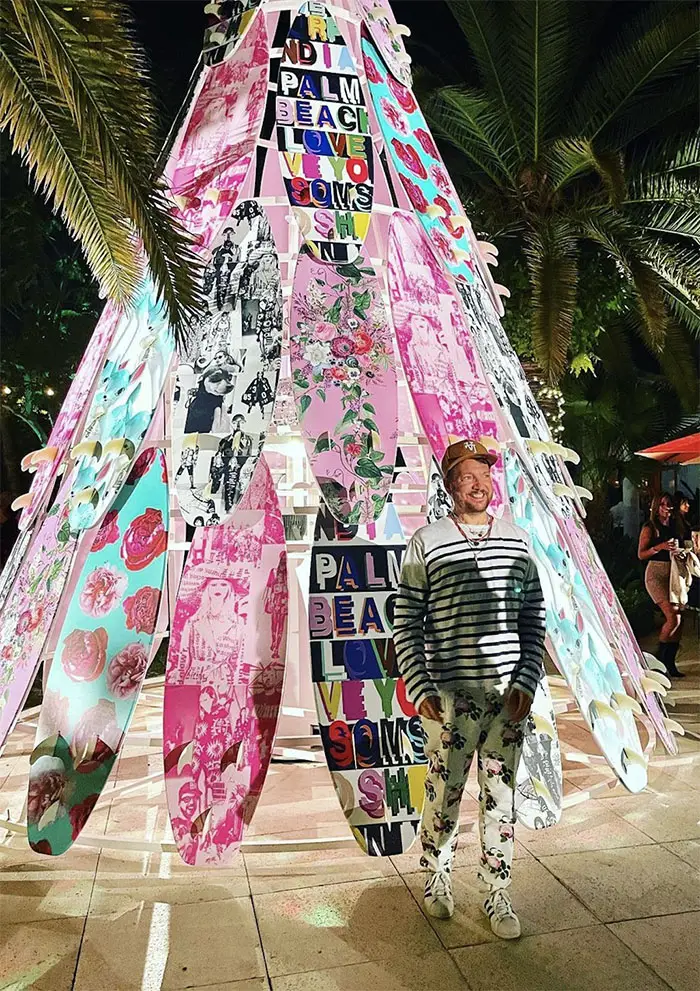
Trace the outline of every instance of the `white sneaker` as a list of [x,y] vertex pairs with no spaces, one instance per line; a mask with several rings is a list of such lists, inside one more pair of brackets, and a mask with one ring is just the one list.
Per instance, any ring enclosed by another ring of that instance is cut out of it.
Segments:
[[521,936],[521,926],[518,917],[513,908],[509,895],[505,889],[497,889],[488,896],[484,902],[482,908],[485,914],[489,917],[492,931],[497,937],[504,939],[515,939]]
[[435,918],[444,919],[450,919],[454,912],[454,902],[450,877],[447,871],[438,871],[431,874],[427,880],[425,886],[424,904],[427,913]]

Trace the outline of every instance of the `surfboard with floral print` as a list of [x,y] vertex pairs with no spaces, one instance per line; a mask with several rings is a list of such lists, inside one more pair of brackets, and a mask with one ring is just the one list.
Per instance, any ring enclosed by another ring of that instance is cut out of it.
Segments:
[[382,287],[373,269],[362,258],[355,264],[333,266],[318,262],[304,251],[299,256],[294,281],[291,314],[291,365],[297,412],[311,466],[328,508],[341,523],[368,524],[379,518],[384,507],[394,471],[398,430],[397,376],[394,355],[393,334],[384,305]]
[[27,812],[28,840],[38,853],[57,856],[69,848],[85,826],[116,761],[149,664],[164,579],[168,533],[168,494],[165,461],[162,451],[148,448],[137,460],[117,500],[94,537],[60,632],[41,708],[36,746],[31,756]]

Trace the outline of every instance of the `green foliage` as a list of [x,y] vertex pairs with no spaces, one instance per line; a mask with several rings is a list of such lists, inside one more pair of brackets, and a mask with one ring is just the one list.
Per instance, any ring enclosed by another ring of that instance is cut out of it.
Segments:
[[108,295],[119,303],[129,303],[140,281],[143,267],[140,238],[159,294],[165,302],[175,334],[180,336],[197,301],[197,262],[190,250],[190,238],[173,219],[163,181],[156,177],[156,112],[146,84],[146,58],[134,39],[127,5],[104,0],[84,0],[71,6],[59,0],[7,0],[0,9],[0,122],[30,172],[36,187],[62,216],[71,234],[79,241],[90,268]]
[[[667,343],[688,332],[700,338],[700,194],[699,190],[700,142],[697,136],[697,10],[691,2],[616,4],[561,0],[446,0],[464,39],[450,44],[459,55],[439,60],[419,74],[420,97],[430,124],[445,148],[446,158],[468,212],[498,245],[505,263],[498,279],[512,290],[506,325],[520,355],[536,361],[552,384],[561,380],[574,356],[578,358],[577,370],[594,365],[597,340],[607,329],[607,314],[629,313],[628,325],[662,361]],[[693,408],[691,374],[685,382],[673,380],[686,407]],[[697,368],[692,359],[689,367],[697,384]]]

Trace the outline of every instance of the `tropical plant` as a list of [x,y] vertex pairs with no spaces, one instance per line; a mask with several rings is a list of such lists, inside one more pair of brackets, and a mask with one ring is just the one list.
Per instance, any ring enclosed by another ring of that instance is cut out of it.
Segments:
[[0,125],[9,133],[12,146],[29,168],[36,187],[62,216],[71,234],[79,241],[90,268],[106,294],[120,304],[130,301],[142,276],[142,243],[156,288],[165,303],[175,335],[180,335],[197,300],[197,267],[186,232],[174,221],[163,181],[157,176],[156,111],[146,83],[146,58],[133,35],[128,5],[110,0],[82,0],[72,3],[61,0],[8,0],[0,7]]
[[579,301],[588,291],[581,272],[581,257],[588,252],[609,259],[627,291],[629,320],[671,376],[687,358],[692,367],[692,338],[700,336],[700,193],[697,181],[700,164],[700,139],[697,133],[697,7],[684,1],[619,4],[608,0],[446,0],[462,35],[438,61],[417,43],[415,57],[426,65],[417,82],[426,115],[444,148],[448,164],[466,206],[493,241],[522,257],[527,267],[532,349],[549,382],[558,382],[572,357],[572,333]]

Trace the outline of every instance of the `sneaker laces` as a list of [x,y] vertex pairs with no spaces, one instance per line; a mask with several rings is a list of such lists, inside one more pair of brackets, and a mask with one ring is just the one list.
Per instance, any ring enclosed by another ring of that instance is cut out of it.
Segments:
[[444,897],[451,894],[451,890],[449,876],[446,871],[436,871],[428,883],[428,890],[430,895],[436,897]]
[[507,917],[516,918],[510,898],[503,889],[499,889],[490,896],[489,901],[493,916],[499,921]]

